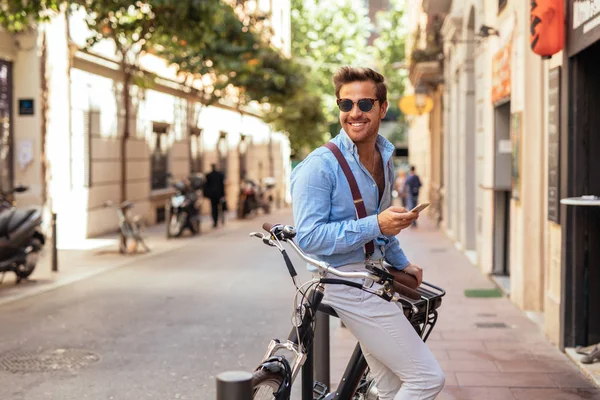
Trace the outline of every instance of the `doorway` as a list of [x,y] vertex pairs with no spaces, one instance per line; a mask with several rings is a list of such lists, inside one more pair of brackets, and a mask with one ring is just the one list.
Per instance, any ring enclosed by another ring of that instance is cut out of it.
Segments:
[[0,190],[6,191],[12,188],[13,181],[12,154],[12,87],[12,63],[4,60],[0,60]]
[[[506,102],[494,108],[495,135],[494,180],[494,204],[493,245],[493,263],[492,274],[499,276],[506,277],[507,280],[510,275],[510,210],[511,188],[511,172],[512,152],[510,133],[510,123],[511,111],[510,102]],[[503,286],[507,286],[508,282],[502,282]]]
[[[567,345],[587,345],[600,342],[600,264],[600,206],[566,206],[567,218],[566,229],[562,229],[566,237],[565,292],[565,332]],[[597,111],[600,101],[600,76],[597,71],[597,66],[600,61],[600,42],[597,42],[572,58],[570,65],[572,86],[570,119],[572,131],[568,132],[570,143],[568,150],[568,189],[569,197],[590,196],[600,196],[600,115]]]

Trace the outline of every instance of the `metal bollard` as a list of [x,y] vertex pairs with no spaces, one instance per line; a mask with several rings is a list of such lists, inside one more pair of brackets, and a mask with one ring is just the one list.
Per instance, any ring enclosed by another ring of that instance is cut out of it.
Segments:
[[52,246],[51,268],[52,272],[58,272],[58,265],[57,242],[57,229],[56,225],[57,215],[54,211],[52,214],[51,223]]
[[252,400],[253,395],[252,390],[252,380],[253,374],[245,371],[229,371],[219,374],[217,377],[217,400]]
[[329,388],[330,386],[330,334],[329,315],[322,312],[317,312],[317,322],[315,336],[314,350],[315,380],[325,385]]
[[301,391],[302,396],[302,400],[313,400],[314,373],[314,347],[312,343],[311,343],[308,349],[307,356],[306,360],[302,368]]

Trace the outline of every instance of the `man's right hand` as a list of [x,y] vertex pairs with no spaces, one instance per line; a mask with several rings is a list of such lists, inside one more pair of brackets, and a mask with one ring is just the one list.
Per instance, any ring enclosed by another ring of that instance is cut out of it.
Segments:
[[410,212],[404,207],[391,206],[379,214],[377,215],[380,231],[387,236],[395,236],[402,230],[410,226],[412,222],[418,218],[419,214],[415,212]]

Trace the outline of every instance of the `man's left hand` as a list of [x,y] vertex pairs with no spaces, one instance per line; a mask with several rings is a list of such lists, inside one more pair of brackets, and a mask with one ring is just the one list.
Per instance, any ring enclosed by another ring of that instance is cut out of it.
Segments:
[[402,270],[406,273],[412,275],[417,279],[418,285],[421,285],[423,278],[423,273],[422,268],[416,265],[411,263],[404,269]]

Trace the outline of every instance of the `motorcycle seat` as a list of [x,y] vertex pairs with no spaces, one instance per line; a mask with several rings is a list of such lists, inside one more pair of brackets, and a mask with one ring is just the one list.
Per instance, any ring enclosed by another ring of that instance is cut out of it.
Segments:
[[1,213],[0,214],[0,237],[8,237],[10,233],[14,231],[36,211],[35,209],[23,210],[15,209],[17,210],[11,210]]

